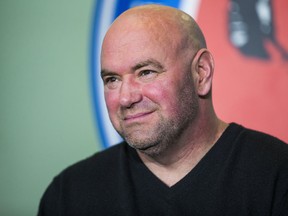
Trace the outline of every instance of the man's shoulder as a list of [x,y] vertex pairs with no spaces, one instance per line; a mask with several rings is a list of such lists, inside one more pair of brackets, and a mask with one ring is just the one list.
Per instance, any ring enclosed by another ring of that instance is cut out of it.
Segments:
[[81,176],[88,176],[97,174],[98,175],[103,175],[103,177],[105,173],[112,173],[109,171],[113,171],[118,168],[119,165],[122,164],[126,157],[125,156],[127,153],[127,144],[123,142],[123,143],[118,144],[96,153],[89,157],[80,161],[76,162],[76,163],[71,165],[62,171],[59,176],[63,177],[70,178],[74,176],[80,177]]
[[274,167],[278,165],[281,166],[282,163],[288,164],[288,145],[283,141],[274,136],[268,134],[263,132],[252,129],[247,128],[234,123],[231,127],[237,128],[237,133],[234,134],[234,144],[235,151],[242,155],[241,159],[242,158],[246,158],[244,159],[248,161],[252,160],[255,164],[256,161],[263,164],[270,164]]
[[254,146],[264,147],[265,146],[269,148],[270,146],[273,150],[274,148],[277,152],[277,149],[282,150],[287,152],[288,151],[288,147],[287,143],[272,135],[257,130],[244,127],[240,125],[234,123],[234,127],[238,127],[239,132],[238,135],[239,140],[248,143],[246,144],[250,144],[251,147]]
[[[124,178],[128,171],[124,169],[127,162],[127,157],[128,147],[126,143],[121,143],[93,155],[68,167],[55,177],[46,190],[42,198],[40,210],[42,212],[51,212],[46,215],[55,215],[63,211],[68,215],[84,215],[88,212],[95,211],[92,209],[97,209],[97,212],[102,215],[101,212],[111,212],[115,211],[116,207],[111,207],[111,203],[115,203],[117,201],[119,182]],[[108,213],[107,215],[113,215]]]

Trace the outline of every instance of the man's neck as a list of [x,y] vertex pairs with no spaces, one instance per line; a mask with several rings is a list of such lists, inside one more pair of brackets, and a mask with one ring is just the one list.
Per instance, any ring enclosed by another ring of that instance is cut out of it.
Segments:
[[163,183],[170,187],[174,185],[188,174],[199,162],[214,145],[221,135],[226,128],[227,124],[221,121],[215,130],[204,135],[205,139],[197,139],[197,142],[189,141],[185,145],[180,143],[174,144],[171,148],[159,155],[152,157],[146,154],[142,153],[138,151],[138,153],[143,162],[153,174],[159,178]]

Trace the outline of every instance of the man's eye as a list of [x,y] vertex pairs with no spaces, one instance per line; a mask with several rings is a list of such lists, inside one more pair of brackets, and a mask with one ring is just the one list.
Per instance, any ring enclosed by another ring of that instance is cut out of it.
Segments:
[[107,77],[103,79],[104,83],[105,86],[109,89],[113,89],[117,88],[117,87],[119,83],[119,79],[116,77],[110,76],[112,77]]
[[145,71],[141,71],[139,75],[141,76],[145,76],[154,74],[155,72],[156,71],[148,70],[143,70]]
[[108,77],[104,79],[104,83],[106,84],[116,82],[118,79],[115,77]]

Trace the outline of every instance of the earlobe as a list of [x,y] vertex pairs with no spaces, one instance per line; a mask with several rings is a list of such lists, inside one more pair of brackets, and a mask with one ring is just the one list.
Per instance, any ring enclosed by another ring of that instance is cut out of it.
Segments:
[[212,81],[214,69],[214,60],[212,54],[206,49],[200,49],[196,54],[195,56],[192,64],[194,73],[193,73],[195,85],[197,91],[199,96],[201,97],[205,97],[209,95],[212,89]]

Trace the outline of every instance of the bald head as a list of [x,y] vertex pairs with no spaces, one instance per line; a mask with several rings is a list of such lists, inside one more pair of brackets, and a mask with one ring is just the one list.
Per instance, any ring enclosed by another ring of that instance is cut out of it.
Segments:
[[146,5],[130,9],[120,15],[113,23],[107,33],[102,44],[101,61],[101,75],[103,80],[105,99],[111,121],[116,130],[123,136],[130,145],[149,155],[158,155],[166,150],[169,145],[183,138],[183,142],[188,141],[187,137],[191,136],[191,129],[198,128],[199,124],[205,128],[215,116],[213,110],[211,95],[212,78],[214,67],[213,59],[206,47],[204,36],[195,21],[188,14],[171,7],[155,5]]
[[175,8],[170,7],[161,5],[145,5],[132,8],[126,11],[119,16],[113,23],[107,33],[108,36],[110,33],[114,34],[122,31],[126,31],[129,26],[129,31],[134,30],[136,31],[140,28],[144,28],[148,31],[152,32],[157,37],[161,40],[166,39],[170,40],[169,43],[174,43],[179,42],[183,47],[181,48],[189,48],[196,52],[202,48],[206,48],[206,44],[204,36],[201,30],[198,25],[192,17],[184,12]]

